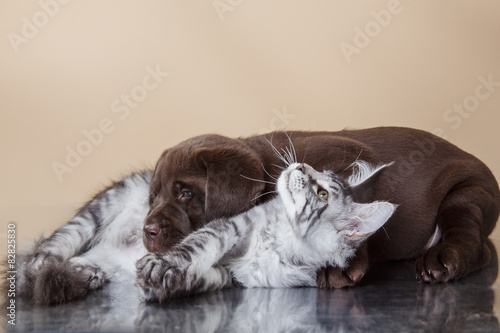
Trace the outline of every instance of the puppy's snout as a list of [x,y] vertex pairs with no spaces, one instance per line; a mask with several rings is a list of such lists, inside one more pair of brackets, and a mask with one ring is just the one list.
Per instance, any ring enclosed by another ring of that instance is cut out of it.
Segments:
[[159,226],[155,223],[153,224],[149,224],[145,226],[144,226],[143,230],[145,234],[148,238],[153,239],[159,234],[160,230]]
[[303,163],[302,163],[298,165],[296,169],[297,170],[301,171],[304,175],[306,173],[306,171],[305,167]]

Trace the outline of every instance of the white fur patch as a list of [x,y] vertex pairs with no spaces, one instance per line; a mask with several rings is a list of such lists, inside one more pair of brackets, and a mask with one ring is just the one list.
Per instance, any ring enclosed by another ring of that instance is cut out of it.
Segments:
[[442,234],[440,229],[439,226],[436,226],[436,228],[433,234],[429,240],[424,248],[424,250],[427,250],[436,245],[441,240]]
[[352,165],[355,170],[348,180],[349,186],[354,187],[360,185],[375,174],[382,169],[387,167],[393,164],[394,162],[388,164],[378,165],[373,165],[365,161],[359,160],[360,161],[355,161]]

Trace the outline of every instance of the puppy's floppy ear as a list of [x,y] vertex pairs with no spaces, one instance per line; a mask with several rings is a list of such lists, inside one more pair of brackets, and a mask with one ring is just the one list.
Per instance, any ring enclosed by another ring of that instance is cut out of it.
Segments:
[[211,147],[207,147],[199,148],[197,154],[198,162],[202,164],[206,169],[207,175],[207,181],[205,191],[205,208],[206,222],[216,218],[229,217],[244,212],[254,205],[252,199],[263,192],[264,188],[264,183],[247,179],[264,180],[264,176],[260,158],[257,153],[242,141],[235,139],[224,138],[223,142],[218,142]]

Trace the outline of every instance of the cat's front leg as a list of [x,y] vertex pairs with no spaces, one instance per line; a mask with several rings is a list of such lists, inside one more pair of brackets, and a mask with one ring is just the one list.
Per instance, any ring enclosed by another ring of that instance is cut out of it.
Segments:
[[161,302],[168,298],[190,294],[198,279],[197,265],[181,255],[181,252],[173,251],[166,254],[156,254],[152,253],[147,255],[138,261],[136,265],[137,269],[137,281],[142,293],[142,297],[144,301],[156,301]]
[[170,298],[179,297],[204,292],[211,291],[233,286],[232,276],[228,269],[219,265],[211,266],[207,266],[206,263],[200,264],[195,260],[189,261],[184,258],[178,253],[173,252],[164,255],[156,254],[148,254],[137,262],[137,282],[139,286],[142,300],[146,302],[157,302],[161,303]]

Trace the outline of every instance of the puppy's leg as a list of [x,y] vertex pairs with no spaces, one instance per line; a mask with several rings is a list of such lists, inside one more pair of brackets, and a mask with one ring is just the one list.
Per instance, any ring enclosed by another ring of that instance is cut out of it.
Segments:
[[343,269],[338,267],[328,266],[318,271],[317,276],[317,282],[318,288],[341,288],[355,285],[361,280],[366,273],[369,267],[369,262],[366,244],[363,244],[357,251],[355,256],[350,261],[348,267]]
[[486,242],[486,238],[491,231],[498,217],[498,199],[495,192],[492,194],[486,191],[484,186],[472,186],[457,187],[446,196],[441,205],[436,221],[442,233],[441,242],[427,250],[423,253],[416,263],[417,278],[425,282],[444,282],[463,277],[469,273],[485,266],[490,260],[491,254]]

